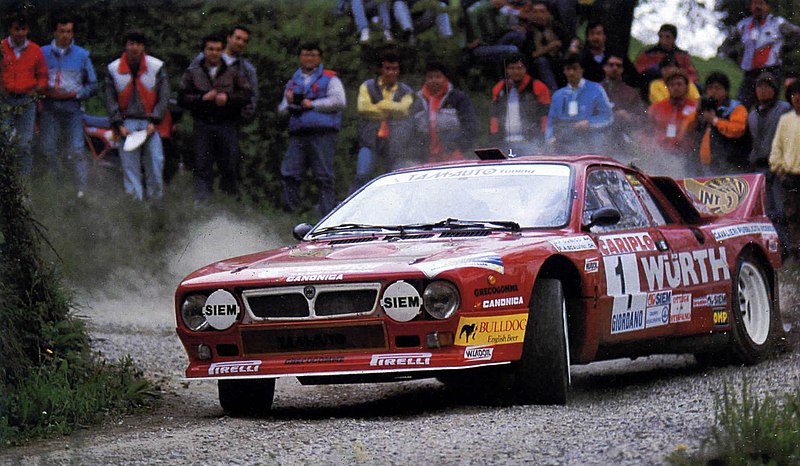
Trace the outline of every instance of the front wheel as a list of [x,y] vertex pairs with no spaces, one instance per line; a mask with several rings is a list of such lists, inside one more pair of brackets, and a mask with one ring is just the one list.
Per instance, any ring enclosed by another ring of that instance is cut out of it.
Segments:
[[274,397],[275,383],[275,378],[260,378],[262,379],[218,380],[218,386],[219,402],[224,411],[234,416],[251,416],[264,415],[271,409]]
[[770,283],[760,264],[751,257],[744,256],[739,259],[732,283],[732,301],[731,306],[733,321],[733,349],[741,361],[746,364],[755,364],[765,359],[771,352],[779,323],[777,312],[773,305]]
[[515,389],[518,400],[523,403],[566,405],[570,378],[566,304],[562,284],[558,279],[541,279],[536,282],[531,297],[521,360],[516,363],[515,372]]

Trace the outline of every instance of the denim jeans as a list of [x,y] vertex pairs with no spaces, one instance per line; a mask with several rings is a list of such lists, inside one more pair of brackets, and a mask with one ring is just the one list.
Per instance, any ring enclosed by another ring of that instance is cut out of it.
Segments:
[[223,192],[234,196],[238,195],[238,167],[239,161],[238,128],[237,122],[207,123],[195,118],[193,135],[195,155],[193,171],[194,175],[194,200],[203,201],[210,197],[213,191],[214,167],[215,161],[221,177],[220,188]]
[[60,174],[62,166],[62,159],[67,161],[67,167],[73,169],[75,184],[78,191],[83,191],[87,190],[88,170],[88,161],[85,149],[83,129],[83,113],[78,100],[53,101],[45,100],[40,117],[40,124],[41,146],[46,159],[47,170]]
[[[144,200],[145,185],[148,199],[157,200],[163,198],[163,172],[164,158],[162,142],[157,131],[150,135],[142,146],[130,152],[120,148],[119,154],[123,171],[125,192],[138,200]],[[136,119],[125,119],[122,125],[132,132],[147,129],[148,120]]]
[[17,165],[21,176],[26,177],[30,176],[33,165],[33,160],[31,146],[34,132],[36,116],[36,104],[31,96],[20,96],[16,97],[6,97],[3,103],[16,107],[16,111],[11,112],[6,117],[6,121],[13,129],[13,133],[17,142],[18,153],[17,158]]
[[[412,22],[412,16],[406,1],[401,0],[393,1],[393,13],[402,30],[407,31],[411,31],[416,30],[420,32],[431,27],[435,21],[440,37],[449,37],[453,36],[448,13],[445,12],[437,13],[431,9],[427,9],[417,18]],[[439,6],[446,7],[446,4],[439,2]]]
[[338,133],[331,131],[319,133],[314,133],[290,136],[287,151],[282,161],[281,168],[282,182],[284,193],[284,208],[291,212],[298,212],[300,208],[300,187],[307,169],[310,166],[319,188],[319,201],[315,208],[321,215],[325,215],[335,207],[335,185],[334,158]]
[[[373,6],[369,0],[352,0],[351,5],[352,13],[356,26],[357,31],[361,31],[369,27],[369,25],[366,12],[369,7]],[[383,24],[384,30],[391,30],[391,18],[389,12],[388,0],[379,2],[377,6],[379,15]]]

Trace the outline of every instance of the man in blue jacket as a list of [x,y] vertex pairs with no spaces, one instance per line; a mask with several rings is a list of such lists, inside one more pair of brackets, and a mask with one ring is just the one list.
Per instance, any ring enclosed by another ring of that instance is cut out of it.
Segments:
[[298,212],[301,206],[300,189],[307,167],[311,167],[319,187],[319,201],[315,208],[318,214],[325,215],[335,207],[335,182],[334,159],[337,137],[341,125],[342,113],[346,105],[346,95],[342,84],[334,71],[325,69],[322,63],[322,52],[320,46],[314,42],[301,45],[299,53],[300,67],[286,85],[284,95],[278,109],[280,113],[289,113],[289,144],[280,169],[284,193],[283,205],[286,211]]
[[568,84],[554,93],[551,100],[545,137],[546,141],[551,144],[556,152],[565,153],[581,153],[588,152],[599,153],[605,150],[606,143],[604,131],[613,121],[612,106],[605,91],[600,84],[584,79],[580,58],[576,53],[566,56],[563,69]]
[[82,197],[87,189],[88,171],[88,160],[84,149],[82,101],[97,93],[97,81],[89,52],[74,43],[74,22],[71,18],[63,17],[55,20],[54,38],[52,43],[41,48],[48,67],[48,81],[40,119],[40,127],[43,151],[46,157],[49,169],[59,172],[61,163],[60,157],[61,153],[74,168],[74,177],[78,198]]

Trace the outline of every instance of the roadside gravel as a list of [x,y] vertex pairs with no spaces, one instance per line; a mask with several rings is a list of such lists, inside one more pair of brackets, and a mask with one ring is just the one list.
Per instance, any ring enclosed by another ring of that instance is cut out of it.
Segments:
[[214,382],[184,382],[180,378],[186,360],[175,332],[170,289],[154,285],[133,297],[82,296],[89,304],[82,311],[90,320],[98,349],[111,360],[128,354],[163,393],[163,401],[153,413],[108,421],[103,426],[84,429],[67,438],[44,441],[0,451],[0,464],[29,465],[157,465],[190,464],[194,465],[405,464],[435,464],[640,465],[663,464],[665,456],[676,449],[698,450],[714,415],[714,398],[728,384],[736,389],[746,380],[758,394],[783,394],[800,388],[800,313],[794,276],[792,285],[782,285],[782,307],[794,323],[789,351],[755,367],[702,368],[689,355],[657,356],[633,360],[618,360],[573,367],[573,388],[568,407],[530,406],[495,407],[472,404],[434,380],[366,385],[301,386],[295,379],[278,380],[274,408],[269,417],[243,419],[227,417],[218,406]]

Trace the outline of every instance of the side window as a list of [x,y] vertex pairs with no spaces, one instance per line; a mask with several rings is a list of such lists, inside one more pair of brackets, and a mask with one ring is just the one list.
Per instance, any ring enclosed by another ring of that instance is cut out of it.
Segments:
[[621,171],[612,169],[600,169],[591,172],[587,175],[585,202],[583,213],[583,224],[589,223],[592,214],[597,210],[604,207],[613,207],[620,212],[621,219],[617,224],[608,226],[593,226],[591,230],[595,232],[605,232],[644,228],[651,225],[639,199],[625,176]]
[[645,208],[656,226],[661,226],[668,224],[667,218],[660,206],[655,200],[647,189],[635,175],[628,174],[627,177],[634,190],[639,196]]

